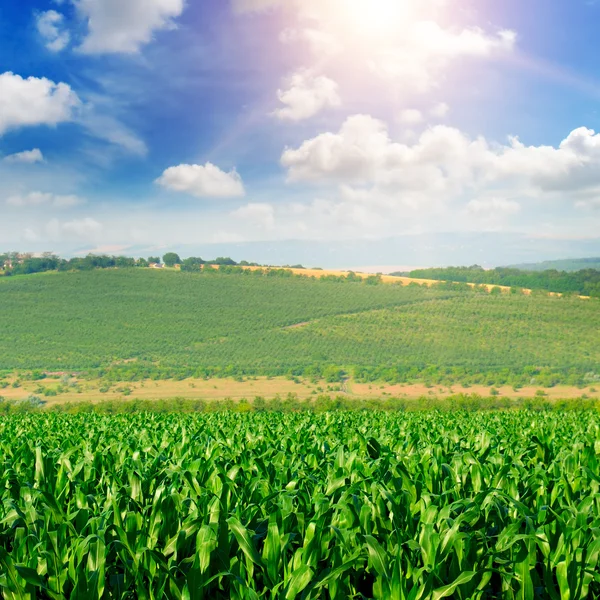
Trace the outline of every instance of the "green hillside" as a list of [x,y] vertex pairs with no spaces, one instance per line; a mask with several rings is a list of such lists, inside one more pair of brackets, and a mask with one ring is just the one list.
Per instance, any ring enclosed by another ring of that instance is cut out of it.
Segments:
[[591,269],[600,270],[600,257],[596,258],[567,259],[546,261],[535,263],[526,263],[514,265],[508,267],[527,271],[540,271],[553,270],[569,272],[574,272],[582,270]]
[[509,382],[529,383],[534,375],[540,383],[582,382],[587,374],[600,371],[600,346],[596,341],[600,326],[599,301],[519,295],[499,295],[412,286],[320,281],[306,278],[239,274],[204,274],[125,269],[26,276],[0,279],[0,370],[100,370],[100,374],[122,378],[230,375],[287,375],[324,376],[336,381],[346,372],[362,380],[402,381],[423,378],[435,381],[468,380],[491,384]]

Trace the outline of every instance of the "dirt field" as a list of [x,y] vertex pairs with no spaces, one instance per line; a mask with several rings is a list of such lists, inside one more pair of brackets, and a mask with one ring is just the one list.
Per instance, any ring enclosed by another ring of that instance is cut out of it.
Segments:
[[[310,277],[338,276],[346,276],[351,272],[347,271],[312,269],[307,269],[285,268],[297,275],[302,275]],[[430,286],[441,283],[438,280],[420,279],[388,275],[381,275],[382,282],[387,283],[401,283],[405,285],[412,283],[417,283],[420,285],[426,285]],[[484,285],[488,290],[497,287],[506,292],[511,291],[509,287],[502,286]],[[356,275],[364,279],[374,275],[371,273],[367,273],[355,272]],[[250,270],[257,270],[263,267],[241,267]],[[467,284],[475,288],[476,284]],[[531,290],[523,290],[527,293]]]
[[[98,381],[79,381],[76,388],[55,396],[45,396],[39,392],[39,385],[52,390],[60,384],[59,380],[49,378],[40,382],[25,382],[18,388],[8,387],[0,391],[0,395],[8,399],[21,399],[33,394],[38,395],[49,404],[83,401],[99,402],[105,400],[117,400],[123,398],[133,398],[149,400],[179,397],[190,399],[221,400],[228,398],[234,399],[262,397],[272,398],[278,395],[282,397],[293,394],[302,399],[315,397],[321,394],[346,396],[360,398],[419,398],[425,396],[442,398],[461,393],[489,396],[492,388],[484,386],[473,386],[466,388],[459,384],[448,387],[436,386],[428,387],[423,384],[402,384],[394,385],[357,383],[350,381],[343,386],[321,382],[313,383],[306,380],[298,383],[284,378],[262,378],[243,381],[228,379],[165,381],[124,382],[112,384],[108,390],[105,383]],[[585,394],[590,398],[600,399],[600,385],[583,389],[567,386],[559,386],[542,390],[548,399],[561,399],[578,398]],[[527,387],[516,391],[509,387],[501,387],[497,389],[499,397],[512,398],[529,398],[534,396],[539,387]]]
[[[477,394],[485,397],[491,395],[491,388],[487,386],[475,385],[466,388],[459,384],[448,387],[435,385],[431,387],[421,384],[402,384],[387,386],[379,384],[353,384],[352,389],[352,395],[359,397],[376,397],[383,396],[417,398],[424,396],[431,396],[446,397],[460,393],[471,394]],[[583,389],[572,386],[556,386],[552,388],[543,388],[542,390],[548,399],[561,399],[578,398],[585,394],[591,398],[600,398],[600,385],[596,387],[592,386]],[[519,398],[532,398],[541,387],[524,387],[516,391],[510,386],[497,387],[498,396],[514,399]]]
[[[385,283],[409,285],[411,283],[430,286],[441,283],[439,280],[424,279],[387,275],[380,275],[382,282]],[[351,271],[347,271],[320,269],[307,269],[285,268],[297,275],[302,275],[311,277],[338,276],[347,276]],[[484,284],[466,283],[471,287],[481,286],[490,291],[494,288],[498,288],[505,293],[510,293],[511,288],[507,286],[494,285],[490,284]],[[364,279],[374,275],[369,273],[354,272],[354,274]],[[245,266],[241,268],[252,270],[256,270],[265,268],[267,267],[259,267]],[[520,291],[526,295],[531,295],[533,290],[524,288]],[[548,292],[549,296],[561,297],[562,293]],[[578,296],[582,299],[589,299],[589,296]],[[215,264],[213,268],[219,268]]]

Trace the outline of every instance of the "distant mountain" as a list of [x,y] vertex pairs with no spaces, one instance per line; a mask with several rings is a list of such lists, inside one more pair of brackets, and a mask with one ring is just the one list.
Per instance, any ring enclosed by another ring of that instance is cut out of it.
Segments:
[[600,270],[600,258],[581,258],[579,259],[566,259],[540,262],[536,263],[526,263],[513,265],[509,265],[510,267],[528,271],[539,271],[552,270],[572,272],[588,269]]
[[244,260],[265,264],[299,264],[334,269],[372,270],[385,272],[412,270],[421,267],[438,267],[479,264],[485,268],[550,260],[558,256],[600,256],[600,237],[593,239],[560,239],[532,236],[521,233],[481,231],[410,234],[382,239],[362,239],[317,241],[305,240],[289,240],[221,243],[217,244],[202,243],[148,246],[144,245],[129,245],[98,248],[88,245],[82,246],[67,242],[50,246],[44,243],[22,242],[20,247],[7,248],[0,238],[0,250],[11,250],[36,252],[53,251],[64,257],[81,256],[91,251],[96,254],[105,253],[139,257],[160,256],[169,251],[174,251],[183,256],[197,256],[205,258],[227,255],[237,261]]
[[[428,266],[442,266],[479,264],[486,268],[502,265],[548,260],[558,256],[600,256],[600,238],[590,239],[557,239],[534,237],[518,233],[484,232],[449,232],[406,235],[382,239],[362,239],[319,241],[297,240],[210,244],[182,244],[171,247],[151,248],[140,246],[132,246],[116,253],[137,256],[148,256],[173,250],[184,256],[212,257],[217,256],[231,256],[235,261],[245,260],[262,264],[299,264],[334,269],[372,270],[371,266],[382,272],[400,271]],[[63,256],[85,254],[89,248],[81,247],[76,249],[51,248]],[[29,246],[26,250],[38,250]]]

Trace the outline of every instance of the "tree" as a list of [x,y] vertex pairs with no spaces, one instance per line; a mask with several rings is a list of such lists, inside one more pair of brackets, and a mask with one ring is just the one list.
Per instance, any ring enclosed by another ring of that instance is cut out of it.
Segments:
[[148,258],[148,263],[151,264],[159,264],[161,261],[162,260],[158,257],[152,257],[152,256]]
[[183,263],[199,265],[201,265],[205,264],[205,261],[200,257],[190,257],[186,259],[184,259]]
[[198,262],[199,259],[195,259],[194,257],[190,257],[183,260],[181,264],[181,270],[188,272],[200,272],[202,269],[202,262]]
[[219,265],[234,266],[237,264],[234,260],[229,257],[217,257],[213,262],[213,264]]
[[168,267],[172,267],[176,265],[181,263],[181,259],[180,259],[179,255],[173,252],[168,252],[170,253],[166,253],[163,257],[163,260],[164,264]]
[[114,259],[115,267],[122,268],[128,268],[136,266],[136,261],[133,257],[119,256]]

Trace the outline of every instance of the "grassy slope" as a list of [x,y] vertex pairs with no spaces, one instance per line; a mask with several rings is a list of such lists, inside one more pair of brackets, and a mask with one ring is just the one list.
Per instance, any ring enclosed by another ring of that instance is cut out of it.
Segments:
[[597,333],[600,329],[600,312],[597,301],[519,296],[496,296],[387,285],[371,286],[360,283],[330,283],[292,278],[267,278],[254,275],[206,275],[138,270],[51,274],[0,280],[0,369],[83,369],[135,358],[153,360],[169,365],[234,366],[265,373],[276,367],[292,368],[317,362],[344,366],[415,365],[467,366],[481,369],[506,367],[517,370],[527,365],[593,370],[600,361]]

